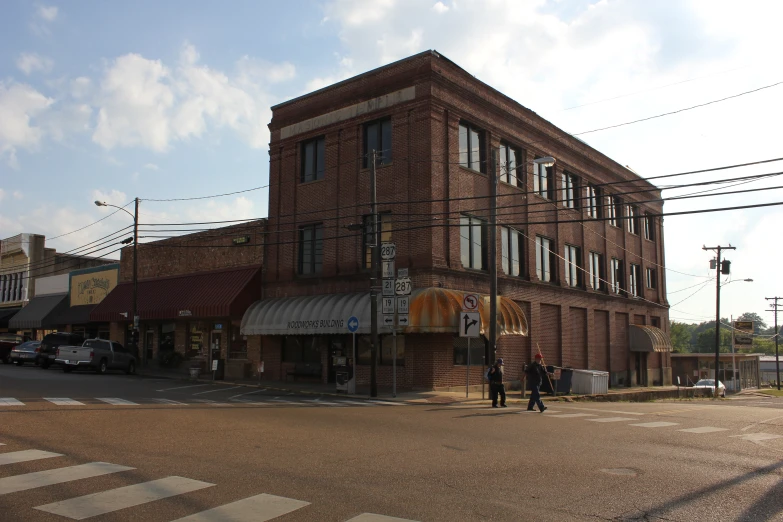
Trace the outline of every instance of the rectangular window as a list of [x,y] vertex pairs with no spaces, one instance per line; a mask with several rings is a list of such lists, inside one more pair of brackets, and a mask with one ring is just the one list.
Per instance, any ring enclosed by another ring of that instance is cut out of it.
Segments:
[[540,196],[549,199],[553,199],[554,179],[553,180],[554,173],[554,169],[553,165],[548,167],[542,164],[534,164],[534,192]]
[[578,190],[578,178],[570,173],[564,172],[561,177],[562,185],[562,196],[563,206],[567,208],[578,208],[577,200]]
[[282,348],[282,362],[291,363],[306,363],[317,366],[321,364],[321,352],[324,347],[324,339],[320,336],[304,336],[297,335],[293,336],[287,336],[283,337]]
[[598,188],[590,184],[588,184],[586,188],[585,204],[587,209],[587,215],[592,218],[600,218],[600,192]]
[[652,289],[657,288],[657,273],[656,269],[652,268],[646,268],[646,287]]
[[[371,215],[365,215],[363,218],[363,229],[364,231],[362,245],[362,250],[364,253],[364,268],[371,268],[372,264],[372,252],[371,247],[373,244],[373,231]],[[392,215],[388,213],[379,214],[380,226],[380,243],[392,242]]]
[[606,199],[607,217],[610,225],[617,227],[621,217],[621,200],[616,196],[607,195]]
[[622,269],[622,264],[620,260],[616,258],[612,258],[610,266],[610,278],[611,292],[616,294],[620,294],[622,289],[623,276]]
[[637,223],[638,212],[635,206],[630,205],[626,205],[626,219],[627,225],[626,225],[628,232],[638,235],[638,221]]
[[392,163],[392,127],[390,118],[386,118],[366,124],[364,128],[364,152],[363,167],[368,168],[371,164],[371,157],[373,149],[376,153],[376,165],[384,165]]
[[486,229],[485,222],[474,217],[462,215],[461,220],[460,232],[461,240],[461,258],[463,267],[479,270],[484,270],[486,267],[486,254],[484,246],[486,244],[485,237]]
[[325,140],[323,136],[303,143],[302,144],[301,183],[323,179],[325,171]]
[[523,171],[517,170],[520,166],[521,154],[519,150],[506,143],[501,142],[499,153],[499,159],[500,163],[499,170],[499,175],[500,181],[516,186],[524,186],[523,181]]
[[299,228],[299,274],[306,275],[322,273],[323,255],[323,224],[320,224],[304,226]]
[[600,253],[590,252],[589,257],[589,276],[590,286],[596,290],[605,290],[605,278],[603,262],[603,257]]
[[536,236],[536,273],[539,280],[547,282],[551,282],[553,278],[552,269],[555,265],[554,259],[555,255],[551,248],[551,240],[540,236]]
[[[468,338],[455,337],[453,340],[453,364],[456,366],[466,366],[468,363]],[[478,366],[483,365],[485,353],[485,344],[482,337],[470,340],[470,362],[471,366]]]
[[655,238],[654,231],[654,217],[647,215],[645,215],[643,219],[644,231],[644,238],[653,242]]
[[502,255],[502,262],[503,270],[505,274],[519,277],[522,276],[522,266],[524,238],[521,233],[516,230],[506,227],[501,227]]
[[574,287],[581,286],[581,254],[579,248],[571,245],[565,245],[565,273],[564,271],[565,281],[569,286]]
[[634,296],[640,296],[640,290],[641,274],[640,265],[632,264],[630,265],[629,284],[629,293]]
[[485,154],[483,144],[483,131],[478,130],[468,123],[462,122],[459,127],[460,163],[464,167],[483,173],[486,172],[485,163]]

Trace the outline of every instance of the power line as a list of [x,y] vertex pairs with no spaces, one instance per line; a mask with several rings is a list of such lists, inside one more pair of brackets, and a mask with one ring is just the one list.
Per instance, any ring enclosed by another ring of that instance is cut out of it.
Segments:
[[153,202],[164,202],[185,201],[198,200],[209,199],[233,195],[250,192],[266,188],[269,188],[269,184],[252,188],[228,193],[217,194],[208,196],[181,198],[158,199],[150,198],[138,198],[142,201]]
[[[47,239],[50,241],[72,234],[80,231],[90,227],[112,216],[120,211],[119,209],[96,221],[78,229],[62,234]],[[123,205],[122,209],[133,203],[133,200]]]

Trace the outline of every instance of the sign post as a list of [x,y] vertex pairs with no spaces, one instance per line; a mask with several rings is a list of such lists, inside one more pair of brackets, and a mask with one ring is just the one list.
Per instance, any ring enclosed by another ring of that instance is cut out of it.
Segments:
[[353,341],[352,350],[352,374],[348,384],[348,394],[356,394],[356,375],[357,371],[356,350],[356,333],[359,327],[359,319],[352,315],[347,322],[348,331],[352,334]]
[[409,314],[410,297],[412,290],[411,280],[408,276],[408,268],[398,270],[398,275],[394,285],[394,289],[396,296],[395,324],[392,330],[393,336],[393,397],[396,397],[396,379],[397,343],[396,335],[398,326],[402,326],[407,327],[409,323]]
[[[477,294],[465,294],[463,301],[463,312],[460,319],[460,337],[467,337],[466,392],[466,398],[469,397],[470,375],[471,355],[470,342],[471,338],[479,337],[480,333],[480,315],[478,311],[479,297]],[[483,377],[482,375],[482,400],[483,398]]]

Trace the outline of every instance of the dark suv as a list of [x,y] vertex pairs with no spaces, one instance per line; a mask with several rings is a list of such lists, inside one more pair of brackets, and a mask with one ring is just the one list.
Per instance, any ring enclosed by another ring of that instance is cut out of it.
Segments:
[[57,350],[60,346],[82,346],[85,340],[83,336],[79,334],[64,332],[57,332],[46,335],[41,342],[40,351],[41,363],[41,367],[45,369],[54,364]]

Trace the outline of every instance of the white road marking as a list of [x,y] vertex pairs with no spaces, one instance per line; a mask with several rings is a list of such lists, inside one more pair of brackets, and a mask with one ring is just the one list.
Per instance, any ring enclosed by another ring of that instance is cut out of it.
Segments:
[[317,405],[339,406],[344,406],[340,403],[336,402],[323,401],[319,399],[307,399],[303,402],[308,402]]
[[567,414],[548,415],[548,417],[555,418],[575,418],[592,416],[593,417],[597,415],[593,414],[579,413],[574,413],[570,414],[566,413]]
[[193,399],[194,401],[195,402],[212,406],[232,406],[232,404],[213,401],[214,400],[204,399]]
[[261,494],[178,519],[172,522],[222,522],[226,521],[237,522],[265,522],[310,505],[308,502],[266,494]]
[[187,403],[185,403],[168,399],[158,398],[151,399],[155,402],[162,404],[173,405],[187,405]]
[[267,390],[265,389],[260,389],[262,390],[258,390],[251,392],[239,394],[228,398],[228,400],[231,400],[241,396],[251,395],[264,392]]
[[350,404],[365,406],[365,407],[369,406],[373,406],[374,405],[365,401],[342,400],[341,400],[340,402]]
[[161,479],[123,487],[35,507],[35,509],[77,520],[81,520],[162,499],[214,486],[213,484],[176,476],[172,476]]
[[100,462],[78,465],[8,477],[0,478],[0,495],[3,495],[58,484],[130,470],[135,468]]
[[573,410],[586,411],[591,411],[605,413],[613,413],[627,415],[632,415],[639,416],[648,415],[645,413],[634,412],[614,410],[609,410],[593,408],[572,407],[566,406],[560,406],[561,408]]
[[193,394],[194,396],[224,391],[240,388],[243,386],[234,386],[236,387],[223,388],[219,388],[214,390],[210,390],[202,392],[195,393]]
[[634,420],[633,418],[621,417],[603,417],[605,418],[587,419],[586,418],[587,421],[604,423],[615,422],[629,421]]
[[648,422],[650,423],[629,424],[633,426],[648,428],[654,428],[674,426],[680,423],[664,422]]
[[137,403],[129,401],[119,398],[97,398],[97,400],[113,405],[140,405]]
[[376,514],[367,513],[363,513],[345,522],[417,522],[412,520],[399,518]]
[[765,433],[747,433],[749,434],[731,436],[734,437],[753,442],[757,442],[776,439],[783,438],[783,436],[781,435]]
[[378,404],[392,406],[407,406],[407,404],[400,402],[387,401],[379,400],[368,400],[368,402]]
[[278,399],[274,398],[276,399],[269,399],[270,402],[283,403],[292,405],[303,406],[303,404],[299,402],[291,401],[282,399]]
[[158,392],[162,392],[176,390],[192,388],[198,387],[211,386],[211,384],[202,384],[198,385],[193,385],[178,387],[164,389],[156,390]]
[[12,464],[36,460],[56,457],[63,456],[62,454],[55,453],[39,450],[25,450],[6,453],[0,453],[0,465]]
[[25,404],[14,398],[0,398],[0,406],[24,406]]
[[724,428],[710,427],[706,426],[705,427],[701,427],[686,429],[681,429],[676,431],[691,433],[695,433],[699,434],[725,431],[729,431]]
[[48,401],[56,405],[63,406],[69,406],[84,405],[84,403],[68,398],[48,398],[44,397],[44,400]]

